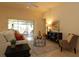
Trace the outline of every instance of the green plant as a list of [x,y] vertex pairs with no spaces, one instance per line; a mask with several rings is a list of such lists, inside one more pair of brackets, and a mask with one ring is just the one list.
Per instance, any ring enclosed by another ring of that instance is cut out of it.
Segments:
[[11,44],[14,45],[16,44],[16,40],[11,40]]
[[14,48],[15,48],[16,44],[16,40],[11,40],[11,47]]

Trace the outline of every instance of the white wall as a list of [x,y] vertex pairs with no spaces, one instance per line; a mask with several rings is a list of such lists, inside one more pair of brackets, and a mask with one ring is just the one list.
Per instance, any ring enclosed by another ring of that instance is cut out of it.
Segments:
[[[67,33],[70,33],[68,32],[73,33],[74,33],[78,35],[79,35],[79,3],[68,3],[64,5],[62,11],[61,23],[60,26],[61,24],[61,29],[64,35],[64,39],[66,37]],[[79,38],[78,40],[78,43],[77,46],[79,50]]]
[[62,8],[62,13],[59,15],[61,15],[60,19],[61,21],[60,25],[61,27],[61,31],[65,34],[70,33],[68,32],[74,33],[79,35],[79,3],[65,3],[65,4]]
[[79,3],[64,3],[64,5],[63,6],[55,7],[50,10],[46,13],[44,17],[47,19],[50,18],[48,19],[55,20],[60,20],[60,26],[61,32],[65,33],[63,34],[71,33],[69,32],[74,33],[79,35],[79,25],[78,27],[79,23]]
[[[65,39],[68,33],[75,33],[76,34],[79,35],[79,3],[64,3],[62,6],[59,6],[59,7],[55,7],[50,10],[49,10],[49,12],[46,13],[46,15],[44,17],[47,19],[50,18],[51,20],[60,20],[60,29],[63,34],[63,39]],[[78,47],[79,47],[79,44],[78,44]],[[79,42],[78,43],[79,43]]]
[[[46,31],[44,29],[45,24],[43,24],[43,21],[41,16],[41,12],[32,10],[30,9],[26,9],[28,8],[24,9],[14,8],[4,6],[0,4],[0,32],[3,31],[9,30],[8,29],[8,19],[12,19],[25,20],[30,20],[34,21],[34,34],[35,34],[39,31],[37,30],[41,30],[42,32]],[[15,5],[15,7],[16,7],[16,6]]]

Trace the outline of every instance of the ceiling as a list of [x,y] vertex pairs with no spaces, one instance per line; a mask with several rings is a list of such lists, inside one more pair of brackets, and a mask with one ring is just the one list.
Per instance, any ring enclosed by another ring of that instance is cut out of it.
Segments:
[[3,7],[8,8],[15,9],[24,10],[22,9],[27,10],[25,9],[31,10],[43,12],[45,12],[50,9],[55,7],[63,5],[63,3],[57,2],[59,3],[55,2],[7,2],[9,3],[5,2],[6,3],[2,2],[0,4],[0,9],[1,7],[5,8]]
[[35,10],[39,10],[44,12],[52,8],[63,5],[63,3],[51,2],[26,2],[28,3],[25,2],[23,3],[15,3],[17,4],[21,4],[25,6],[27,8]]

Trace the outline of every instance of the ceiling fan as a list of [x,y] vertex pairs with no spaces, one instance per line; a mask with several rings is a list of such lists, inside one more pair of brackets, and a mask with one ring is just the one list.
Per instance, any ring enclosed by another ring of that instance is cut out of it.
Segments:
[[27,2],[28,7],[36,8],[40,7],[39,6],[32,2]]

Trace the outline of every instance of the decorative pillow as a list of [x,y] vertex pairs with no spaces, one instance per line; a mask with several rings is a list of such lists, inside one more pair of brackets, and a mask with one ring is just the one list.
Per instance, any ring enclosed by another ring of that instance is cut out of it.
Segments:
[[12,40],[16,40],[14,33],[14,31],[12,30],[8,30],[10,31],[5,31],[3,35],[5,36],[3,37],[7,40],[6,41],[10,42]]
[[27,37],[25,36],[24,35],[24,40],[16,40],[16,45],[24,44],[28,43]]
[[16,41],[17,40],[24,40],[24,38],[22,34],[15,32]]
[[68,42],[70,42],[73,36],[73,34],[69,33],[67,39]]

